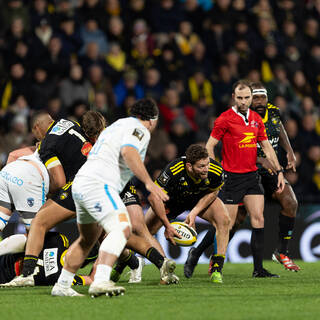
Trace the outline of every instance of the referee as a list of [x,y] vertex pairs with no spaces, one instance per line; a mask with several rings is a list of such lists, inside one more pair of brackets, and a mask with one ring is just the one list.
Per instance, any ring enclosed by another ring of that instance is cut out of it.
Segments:
[[231,108],[220,115],[216,120],[212,131],[206,146],[210,156],[215,160],[214,149],[220,140],[222,143],[222,163],[225,173],[225,183],[219,195],[221,199],[225,204],[228,210],[231,221],[231,227],[234,224],[237,214],[239,203],[243,202],[246,209],[250,216],[252,230],[251,243],[254,265],[253,277],[278,277],[278,275],[273,274],[263,268],[264,230],[264,219],[263,215],[264,207],[264,192],[260,182],[256,164],[257,158],[257,142],[260,145],[267,158],[270,162],[278,174],[277,192],[281,193],[285,185],[282,170],[275,153],[267,137],[265,127],[259,115],[255,112],[249,109],[252,102],[252,89],[247,81],[240,80],[234,84],[232,96],[235,104]]

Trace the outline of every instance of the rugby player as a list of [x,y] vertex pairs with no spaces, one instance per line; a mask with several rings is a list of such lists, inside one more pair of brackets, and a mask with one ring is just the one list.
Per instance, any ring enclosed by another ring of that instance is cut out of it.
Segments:
[[[112,267],[123,250],[131,233],[131,225],[128,213],[119,195],[132,176],[136,175],[145,185],[148,191],[161,201],[169,199],[157,185],[153,183],[145,167],[143,162],[150,139],[150,134],[157,125],[158,109],[155,102],[151,99],[142,99],[134,103],[130,110],[131,117],[121,119],[115,122],[101,133],[86,162],[77,173],[72,188],[72,194],[75,201],[79,233],[79,237],[71,246],[66,255],[64,267],[58,280],[50,293],[54,296],[80,296],[71,286],[74,276],[93,246],[102,227],[107,235],[100,245],[99,255],[94,280],[89,288],[89,294],[94,297],[102,294],[111,295],[117,295],[125,293],[124,287],[116,286],[110,279]],[[170,264],[168,260],[165,265],[170,269]]]
[[[69,246],[69,240],[65,235],[55,232],[49,232],[45,235],[43,250],[39,253],[39,258],[37,262],[36,271],[34,275],[34,280],[35,286],[44,286],[53,285],[57,280],[61,272],[64,262],[64,256]],[[24,250],[24,246],[21,246],[21,250],[15,250],[0,255],[0,284],[5,284],[21,274],[23,265]],[[73,285],[89,285],[92,281],[92,276],[76,275],[73,281]],[[82,267],[91,262],[94,262],[98,254],[98,245],[96,245],[90,253]],[[23,238],[23,235],[13,235],[3,240],[0,244],[2,245],[2,242],[16,242],[17,238]],[[6,247],[12,247],[12,244]],[[25,237],[24,242],[25,244],[26,239]]]
[[[191,227],[195,228],[195,219],[198,216],[206,220],[216,227],[217,231],[217,253],[212,258],[214,269],[210,280],[215,283],[222,283],[222,271],[229,234],[229,215],[222,201],[216,196],[223,184],[223,169],[219,163],[209,158],[207,150],[203,147],[199,145],[190,145],[186,151],[186,155],[176,159],[168,164],[155,181],[170,198],[167,202],[160,201],[151,195],[148,198],[151,205],[146,214],[145,218],[148,229],[152,235],[156,234],[163,224],[167,225],[169,221],[174,219],[185,211],[190,211],[185,220]],[[160,251],[159,243],[153,238],[153,246]]]
[[87,155],[91,149],[100,132],[105,128],[106,123],[104,118],[99,112],[89,111],[83,116],[82,123],[82,129],[78,123],[73,121],[62,119],[58,121],[54,121],[47,112],[42,112],[36,113],[31,122],[32,131],[37,139],[41,142],[38,150],[41,161],[43,162],[48,171],[50,179],[50,192],[54,194],[52,198],[48,200],[36,215],[32,222],[27,241],[23,266],[22,274],[11,281],[6,285],[11,286],[34,286],[34,281],[33,274],[37,264],[38,256],[42,249],[46,232],[58,224],[75,216],[75,206],[71,194],[71,187],[73,178],[78,170],[86,160]]
[[257,143],[259,143],[264,153],[277,174],[276,192],[281,193],[284,188],[284,179],[282,170],[274,150],[268,140],[266,133],[265,127],[259,114],[249,109],[252,102],[252,89],[247,81],[240,80],[233,85],[233,92],[232,97],[234,101],[234,106],[220,115],[215,121],[212,131],[206,146],[210,156],[215,159],[214,149],[221,140],[222,142],[222,165],[225,171],[225,183],[218,197],[226,204],[231,220],[231,226],[233,226],[236,219],[239,203],[243,202],[246,209],[249,213],[252,227],[251,246],[254,264],[253,277],[278,277],[278,275],[273,274],[263,268],[264,228],[264,219],[263,215],[264,205],[264,194],[257,171]]

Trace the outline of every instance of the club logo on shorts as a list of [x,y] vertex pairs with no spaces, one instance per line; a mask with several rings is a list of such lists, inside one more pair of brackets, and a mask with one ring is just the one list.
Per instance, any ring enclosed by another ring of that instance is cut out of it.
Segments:
[[31,208],[34,204],[34,198],[28,198],[27,201],[27,203]]
[[67,192],[63,192],[60,196],[60,200],[63,200],[67,198],[68,197],[68,193]]
[[96,209],[96,211],[101,212],[102,210],[101,204],[99,202],[95,204],[94,209]]

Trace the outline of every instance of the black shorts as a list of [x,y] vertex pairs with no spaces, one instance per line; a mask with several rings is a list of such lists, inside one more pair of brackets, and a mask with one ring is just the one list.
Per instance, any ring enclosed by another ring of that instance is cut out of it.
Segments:
[[73,199],[71,190],[72,184],[72,182],[69,182],[56,193],[52,198],[52,200],[61,206],[71,211],[76,212],[75,204]]
[[127,184],[123,190],[120,194],[120,198],[121,198],[125,206],[136,205],[142,206],[141,205],[141,203],[139,197],[135,188],[132,184]]
[[238,204],[244,201],[243,200],[244,196],[249,195],[263,195],[264,193],[263,187],[260,180],[260,177],[257,171],[253,172],[245,173],[237,173],[225,172],[225,182],[218,196],[225,204]]
[[[267,171],[265,170],[259,170],[258,172],[261,177],[261,182],[265,192],[265,196],[269,199],[271,199],[274,192],[276,192],[277,188],[278,181],[278,177],[276,174],[272,175]],[[285,184],[289,184],[289,183],[285,178]]]

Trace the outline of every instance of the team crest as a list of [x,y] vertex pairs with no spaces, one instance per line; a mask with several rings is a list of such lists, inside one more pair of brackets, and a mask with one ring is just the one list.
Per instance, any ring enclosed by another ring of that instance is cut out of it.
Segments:
[[89,156],[88,155],[92,148],[92,144],[88,142],[85,142],[82,147],[81,149],[81,153],[85,156]]
[[163,172],[158,179],[161,184],[166,185],[166,184],[169,180],[169,178],[168,174],[167,174],[164,172]]
[[27,200],[27,204],[30,206],[28,207],[32,207],[34,204],[34,198],[28,198]]
[[276,118],[272,118],[271,120],[273,124],[278,124],[279,122],[280,121]]
[[63,192],[60,196],[60,200],[63,200],[67,198],[68,197],[68,193],[67,192]]
[[254,120],[252,120],[250,124],[251,127],[255,127],[258,128],[258,123]]
[[139,140],[140,141],[141,141],[144,135],[144,133],[139,129],[135,128],[132,134],[132,135],[136,136]]

